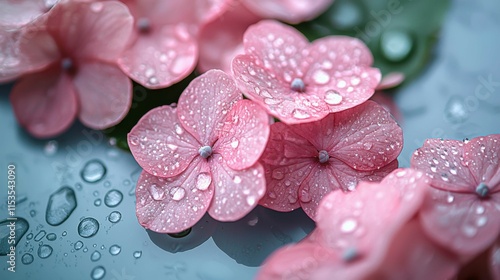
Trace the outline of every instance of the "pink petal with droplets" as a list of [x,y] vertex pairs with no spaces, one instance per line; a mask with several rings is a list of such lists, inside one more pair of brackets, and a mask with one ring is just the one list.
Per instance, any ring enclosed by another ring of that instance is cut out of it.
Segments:
[[71,125],[77,113],[78,107],[78,102],[74,86],[69,76],[61,72],[58,66],[53,66],[42,72],[27,75],[22,77],[14,87],[10,96],[14,112],[19,123],[31,134],[39,138],[46,138],[55,136],[61,133]]
[[231,75],[231,62],[236,55],[244,53],[242,41],[243,41],[243,34],[250,25],[258,22],[261,18],[253,14],[239,2],[236,1],[223,15],[208,23],[200,30],[199,41],[200,48],[199,52],[198,71],[205,72],[211,69],[220,69]]
[[[291,75],[284,79],[256,64],[253,57],[248,55],[239,55],[232,61],[232,67],[235,78],[236,84],[248,98],[259,104],[268,111],[268,113],[278,118],[285,123],[290,124],[306,122],[310,122],[321,119],[328,114],[329,108],[323,101],[322,97],[311,94],[294,92],[291,88],[290,84],[292,80]],[[289,78],[291,81],[285,81]]]
[[213,146],[218,137],[219,133],[223,126],[226,116],[236,102],[242,99],[242,95],[237,89],[231,76],[219,70],[212,70],[194,79],[184,91],[179,99],[177,110],[179,119],[183,126],[187,130],[203,145]]
[[458,272],[460,265],[457,258],[447,251],[431,242],[425,235],[422,230],[417,219],[413,219],[402,228],[396,235],[392,241],[388,252],[384,259],[383,264],[379,267],[378,272],[368,278],[373,280],[378,279],[397,280],[401,279],[414,280],[418,280],[423,279],[430,280],[453,279]]
[[[144,171],[142,172],[137,184],[136,195],[137,200],[136,205],[136,214],[140,224],[144,227],[156,232],[167,233],[178,233],[191,227],[203,217],[210,203],[213,193],[213,185],[209,183],[211,179],[208,166],[202,159],[196,159],[189,167],[186,171],[177,176],[169,178],[156,177]],[[202,188],[197,188],[197,186],[202,186]]]
[[430,188],[420,213],[420,221],[426,234],[434,241],[448,249],[458,254],[462,258],[467,259],[476,255],[492,245],[497,236],[500,231],[500,221],[497,219],[500,214],[500,198],[497,194],[492,195],[490,199],[481,200],[476,193],[465,193],[449,192],[433,188]]
[[382,91],[376,91],[375,94],[369,99],[376,102],[389,112],[400,125],[403,121],[403,116],[398,106],[395,102],[393,96],[389,95]]
[[77,66],[77,72],[74,78],[74,83],[79,97],[80,105],[79,118],[82,123],[91,128],[96,129],[104,129],[117,124],[126,116],[131,105],[132,99],[132,86],[131,82],[125,74],[115,65],[96,61],[84,62]]
[[19,28],[35,20],[44,14],[49,11],[53,4],[57,4],[56,0],[52,1],[42,0],[21,0],[11,1],[7,0],[0,2],[0,27],[8,29],[14,29]]
[[123,71],[131,78],[145,87],[154,89],[167,87],[182,80],[192,72],[196,64],[198,48],[194,37],[186,33],[187,34],[179,36],[175,25],[169,25],[149,34],[137,34],[134,42],[122,55],[119,60],[119,64]]
[[262,108],[252,101],[246,100],[241,100],[232,107],[226,118],[224,125],[221,129],[219,139],[214,149],[216,153],[220,153],[229,167],[236,170],[243,170],[255,164],[262,154],[266,146],[270,131],[269,126],[268,115]]
[[500,239],[497,239],[497,240],[491,249],[489,253],[489,263],[490,271],[493,277],[493,279],[500,279]]
[[319,15],[329,7],[333,0],[280,0],[245,0],[243,1],[246,6],[257,14],[267,18],[275,18],[290,23],[294,24],[313,19]]
[[47,22],[47,29],[55,38],[63,52],[69,55],[74,59],[87,59],[91,58],[114,62],[125,48],[132,31],[133,19],[130,13],[125,5],[117,1],[106,1],[102,2],[84,1],[63,1],[54,7]]
[[401,72],[391,72],[384,76],[377,87],[376,90],[381,90],[393,88],[399,85],[404,81],[405,77],[405,75]]
[[312,279],[311,274],[319,267],[337,262],[340,257],[333,252],[325,248],[313,243],[302,242],[298,244],[285,246],[276,251],[265,260],[256,277],[257,280],[273,280],[294,279],[301,280]]
[[227,166],[222,157],[218,154],[214,154],[209,161],[213,177],[212,182],[215,188],[214,196],[211,204],[208,210],[209,214],[215,219],[221,221],[235,221],[243,217],[251,211],[258,203],[265,193],[265,186],[264,171],[261,165],[257,163],[253,166],[241,171],[234,170]]
[[438,189],[460,192],[470,192],[474,191],[477,185],[475,179],[467,166],[463,163],[462,159],[464,151],[464,143],[460,141],[450,140],[428,139],[421,148],[417,149],[413,155],[411,161],[411,166],[424,172],[430,177],[433,178],[432,185]]
[[342,161],[348,165],[358,170],[372,170],[385,165],[395,160],[402,150],[403,140],[403,135],[402,130],[387,111],[383,107],[372,101],[368,101],[356,107],[334,114],[335,122],[334,131],[332,137],[337,142],[331,149],[332,156]]
[[476,181],[476,185],[482,182],[487,184],[486,185],[490,188],[492,192],[500,191],[500,162],[499,158],[500,148],[500,134],[493,135],[489,135],[484,137],[478,137],[471,140],[464,146],[464,162],[470,170]]
[[388,249],[393,237],[401,227],[415,215],[421,204],[428,184],[426,177],[420,172],[410,169],[396,169],[379,183],[373,183],[363,182],[359,184],[355,191],[347,194],[338,191],[330,193],[321,203],[316,216],[317,230],[321,233],[316,237],[319,244],[332,249],[344,257],[345,269],[334,269],[333,266],[320,269],[317,275],[329,275],[333,279],[353,279],[351,275],[368,275],[377,269]]
[[183,172],[191,163],[198,154],[198,150],[201,146],[196,139],[188,132],[184,129],[177,118],[177,110],[169,106],[162,106],[154,109],[145,114],[127,136],[130,149],[135,159],[143,169],[152,174],[163,177],[170,177],[175,176]]

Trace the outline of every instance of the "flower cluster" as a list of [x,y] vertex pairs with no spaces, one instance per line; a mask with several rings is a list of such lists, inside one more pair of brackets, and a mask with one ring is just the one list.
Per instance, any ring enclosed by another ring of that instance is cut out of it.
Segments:
[[499,278],[500,215],[500,134],[463,141],[429,139],[413,156],[410,169],[398,169],[397,158],[403,147],[403,133],[395,118],[399,120],[397,108],[375,92],[400,84],[405,77],[400,73],[393,73],[382,78],[366,45],[358,39],[344,36],[327,36],[311,42],[294,28],[277,20],[296,23],[314,18],[332,4],[332,0],[293,1],[287,0],[122,0],[56,0],[50,1],[10,1],[0,4],[0,83],[17,79],[10,97],[17,120],[29,133],[40,138],[52,137],[65,131],[77,116],[83,124],[94,129],[103,129],[118,124],[131,107],[133,81],[149,89],[166,88],[184,79],[197,68],[202,74],[192,80],[175,104],[155,108],[144,115],[128,134],[128,145],[133,156],[143,170],[136,187],[136,215],[142,227],[161,233],[177,233],[192,227],[207,213],[218,221],[236,221],[259,205],[284,213],[300,208],[318,225],[304,241],[280,249],[266,261],[258,275],[258,279],[447,279],[459,275],[462,267],[478,258],[487,258],[480,268]]

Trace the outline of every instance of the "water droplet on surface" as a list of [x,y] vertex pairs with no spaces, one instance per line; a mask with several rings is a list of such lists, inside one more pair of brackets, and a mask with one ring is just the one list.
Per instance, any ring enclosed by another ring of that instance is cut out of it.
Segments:
[[27,236],[27,240],[31,240],[33,238],[33,234],[31,233],[30,232]]
[[154,184],[151,184],[148,189],[150,194],[151,194],[152,198],[157,201],[161,201],[161,200],[165,199],[165,193],[158,185]]
[[182,135],[184,132],[183,128],[178,124],[175,124],[175,131],[178,135]]
[[464,225],[462,229],[463,232],[465,236],[469,237],[473,237],[475,236],[477,232],[477,228],[474,227],[469,225]]
[[46,239],[50,241],[55,241],[57,239],[57,235],[54,233],[49,233],[48,235],[47,233]]
[[99,260],[101,257],[101,256],[100,252],[96,251],[94,251],[91,255],[90,257],[91,261],[95,262]]
[[451,167],[450,169],[450,173],[454,175],[458,175],[456,174],[458,173],[456,167]]
[[318,69],[313,73],[313,77],[312,77],[315,82],[320,85],[324,85],[328,83],[330,80],[330,75],[324,71],[320,69]]
[[237,148],[239,144],[239,143],[238,139],[234,139],[230,144],[232,148]]
[[48,224],[53,226],[57,226],[61,224],[67,220],[76,207],[77,203],[75,193],[73,189],[69,187],[65,186],[50,195],[46,211],[46,220]]
[[108,220],[112,223],[118,223],[121,219],[121,213],[117,211],[112,211],[114,212],[111,212],[108,218]]
[[305,203],[307,203],[311,201],[312,200],[312,196],[310,194],[308,190],[302,189],[300,195],[301,193],[300,198],[300,200]]
[[109,253],[114,256],[118,255],[121,251],[121,247],[115,244],[116,245],[112,245],[109,249]]
[[86,163],[81,172],[81,176],[83,180],[89,183],[94,183],[99,181],[103,179],[106,173],[106,168],[102,162],[98,160],[94,159]]
[[115,189],[108,191],[105,196],[104,201],[105,205],[109,207],[114,207],[118,206],[121,202],[123,198],[123,194],[119,191]]
[[67,232],[65,231],[63,231],[62,236],[66,236],[67,234]]
[[198,173],[196,180],[196,188],[203,191],[208,189],[208,188],[210,185],[212,179],[210,174],[203,172],[199,174]]
[[26,265],[31,264],[34,260],[34,259],[33,255],[29,253],[25,253],[22,257],[21,259],[22,263]]
[[307,112],[303,110],[299,109],[294,109],[292,112],[293,117],[299,119],[306,119],[310,117],[310,114]]
[[276,193],[273,191],[269,191],[268,193],[268,197],[271,199],[276,199],[277,197]]
[[353,219],[345,219],[341,225],[341,228],[340,228],[342,232],[347,233],[353,232],[356,229],[357,225],[357,221]]
[[83,246],[84,245],[82,241],[77,241],[74,245],[74,249],[76,250],[80,250]]
[[368,142],[365,142],[363,145],[363,149],[366,150],[370,150],[372,147],[373,146],[372,143]]
[[449,180],[448,175],[446,173],[442,173],[441,175],[441,179],[446,182],[450,181]]
[[103,279],[106,273],[106,271],[104,267],[102,266],[97,266],[92,270],[91,275],[92,280],[98,280]]
[[44,151],[46,155],[51,156],[55,154],[57,152],[58,148],[58,142],[54,140],[50,140],[52,141],[48,141],[44,147]]
[[341,103],[343,99],[343,97],[337,92],[333,90],[328,90],[325,94],[324,100],[327,104],[332,105],[337,105]]
[[177,201],[179,201],[184,198],[184,197],[186,193],[185,189],[179,186],[180,187],[173,187],[170,191],[170,195],[172,196],[172,200]]
[[450,122],[455,124],[457,123],[461,123],[467,120],[468,116],[468,111],[464,102],[461,96],[456,95],[451,97],[450,98],[447,103],[445,107],[445,111],[444,111],[446,119]]
[[41,241],[46,234],[46,231],[45,230],[41,230],[34,238],[35,241],[37,242]]
[[79,225],[78,226],[78,233],[81,237],[88,238],[92,237],[92,236],[96,235],[99,229],[99,224],[97,220],[91,217],[87,217],[80,221]]
[[135,251],[134,253],[133,251],[133,256],[135,259],[139,259],[142,255],[142,251]]
[[450,194],[448,194],[447,198],[447,202],[450,203],[452,203],[454,200],[454,196]]
[[38,247],[37,253],[40,258],[44,259],[49,258],[53,251],[53,248],[49,245],[43,245]]
[[9,242],[11,240],[15,240],[15,244],[19,244],[20,239],[25,235],[29,228],[29,223],[23,218],[17,217],[17,219],[15,222],[15,228],[13,232],[15,235],[14,239],[10,238],[11,234],[10,226],[12,221],[4,220],[0,222],[0,256],[4,256],[10,253],[10,248],[11,244]]
[[277,179],[275,180],[280,180],[284,178],[285,175],[283,171],[278,169],[274,169],[276,170],[273,170],[272,174],[272,178]]
[[256,202],[256,198],[253,196],[248,196],[246,199],[247,204],[250,205],[250,206],[255,204]]
[[99,206],[102,204],[102,200],[100,199],[96,199],[94,202],[94,206],[98,207]]
[[237,184],[241,183],[242,181],[241,177],[237,175],[233,177],[233,182]]

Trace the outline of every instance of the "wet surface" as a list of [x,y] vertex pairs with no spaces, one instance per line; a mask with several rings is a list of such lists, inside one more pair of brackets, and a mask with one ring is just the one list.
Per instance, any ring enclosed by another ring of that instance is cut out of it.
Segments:
[[[298,241],[315,226],[300,210],[288,214],[278,213],[258,207],[240,221],[233,223],[218,223],[207,215],[185,236],[174,236],[149,232],[140,226],[135,215],[135,198],[134,187],[141,170],[130,154],[121,150],[103,134],[76,124],[62,136],[54,139],[40,140],[33,139],[18,127],[8,100],[9,85],[0,86],[0,115],[2,134],[0,141],[0,180],[6,181],[8,164],[15,164],[17,201],[15,216],[26,219],[26,225],[19,218],[18,223],[23,226],[16,234],[20,238],[16,253],[16,273],[7,272],[6,256],[0,256],[1,266],[0,279],[67,279],[67,275],[77,275],[75,279],[151,279],[155,278],[184,279],[252,279],[263,259],[273,250],[286,243]],[[500,59],[497,54],[500,44],[500,2],[493,0],[472,1],[458,0],[452,3],[432,59],[423,73],[413,81],[397,91],[396,101],[403,115],[404,147],[399,159],[401,167],[407,167],[412,154],[428,138],[463,139],[500,132]],[[411,37],[397,32],[384,35],[383,44],[388,44],[387,53],[394,61],[404,59],[411,50]],[[0,204],[0,223],[7,218],[7,206]],[[0,239],[9,233],[2,228]],[[8,189],[3,189],[0,197],[4,198]],[[339,18],[352,25],[349,18]]]

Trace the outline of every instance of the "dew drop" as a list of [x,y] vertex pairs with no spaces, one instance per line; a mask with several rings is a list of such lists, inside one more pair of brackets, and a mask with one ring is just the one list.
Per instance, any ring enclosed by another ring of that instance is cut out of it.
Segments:
[[99,181],[103,179],[106,173],[106,168],[102,162],[98,160],[94,159],[87,162],[81,171],[81,176],[83,180],[89,183],[94,183]]
[[294,109],[292,112],[293,117],[299,119],[306,119],[310,117],[310,114],[307,112],[303,110],[299,109]]
[[196,188],[203,191],[206,190],[207,190],[211,183],[211,175],[205,172],[201,172],[203,173],[198,174],[196,180]]
[[37,242],[41,241],[46,234],[46,231],[45,230],[41,230],[34,238],[35,241]]
[[435,165],[431,165],[430,168],[432,172],[437,172],[437,167]]
[[333,105],[337,105],[341,103],[343,98],[342,97],[339,93],[333,90],[328,90],[325,94],[324,101],[328,104]]
[[[4,256],[10,253],[10,246],[11,248],[10,240],[15,240],[15,244],[19,244],[20,239],[25,235],[29,228],[28,222],[23,218],[17,217],[15,224],[15,228],[13,232],[8,228],[12,221],[6,219],[0,222],[0,256]],[[14,235],[14,239],[12,239],[11,233],[15,234]],[[28,234],[27,238],[30,235]]]
[[95,262],[99,260],[100,260],[101,256],[101,253],[97,251],[94,251],[91,255],[90,257],[91,261]]
[[465,236],[470,237],[474,237],[476,235],[477,231],[477,229],[475,227],[467,225],[464,225],[462,229],[462,230],[465,235]]
[[487,221],[487,217],[486,216],[482,216],[478,218],[476,222],[476,225],[479,227],[484,227],[482,226],[486,225]]
[[161,200],[165,199],[165,192],[159,187],[155,184],[153,184],[149,186],[149,191],[153,199],[157,201],[161,201]]
[[82,241],[77,241],[74,245],[74,249],[76,250],[80,250],[83,246],[84,245]]
[[133,251],[133,256],[135,259],[139,259],[142,255],[142,251],[135,251],[134,253]]
[[97,207],[101,205],[102,204],[102,200],[101,199],[97,199],[94,201],[94,205]]
[[46,239],[50,241],[55,241],[57,239],[57,235],[54,233],[49,233],[48,235],[47,233]]
[[312,200],[312,196],[310,195],[309,191],[308,191],[304,189],[301,190],[300,200],[305,203],[307,203],[311,201]]
[[51,256],[52,252],[53,252],[53,248],[49,245],[43,245],[38,248],[37,253],[40,258],[45,259]]
[[173,200],[175,201],[179,201],[184,198],[186,192],[185,192],[184,188],[180,187],[173,187],[170,191],[170,195],[171,195]]
[[357,225],[357,221],[353,219],[345,219],[341,225],[341,228],[340,228],[342,232],[347,233],[353,232],[356,229]]
[[106,271],[104,267],[102,266],[98,266],[94,268],[91,273],[91,278],[94,280],[98,280],[103,279],[106,273]]
[[121,251],[121,247],[115,244],[115,245],[110,246],[109,251],[110,254],[114,256],[118,255]]
[[450,173],[454,175],[458,175],[456,174],[458,173],[456,167],[451,167],[450,169]]
[[454,200],[454,196],[450,194],[448,194],[447,198],[447,202],[450,203],[452,203]]
[[330,75],[324,71],[320,69],[318,69],[313,73],[313,77],[312,77],[315,82],[320,85],[324,85],[328,83],[330,80]]
[[182,127],[178,124],[175,124],[175,130],[176,134],[181,135],[185,132],[184,131]]
[[441,175],[441,179],[446,182],[450,181],[449,180],[448,175],[446,173],[442,173]]
[[118,223],[121,219],[121,213],[117,211],[112,211],[114,212],[111,212],[108,218],[108,220],[112,223]]
[[365,142],[363,145],[363,149],[366,150],[370,150],[372,147],[373,146],[372,143],[368,142]]
[[246,199],[247,204],[251,206],[255,204],[256,202],[256,198],[253,196],[248,196]]
[[272,178],[277,179],[275,180],[280,180],[284,178],[284,172],[278,169],[274,169],[276,170],[273,170],[272,174]]
[[237,184],[241,183],[242,180],[240,176],[237,175],[233,177],[233,182]]
[[73,189],[69,187],[65,186],[50,195],[46,211],[46,220],[48,224],[53,226],[57,226],[61,224],[67,220],[76,207],[77,203],[75,193]]
[[99,224],[97,220],[91,217],[87,217],[80,221],[79,225],[78,226],[78,233],[81,237],[88,238],[92,237],[92,236],[96,235],[99,229]]
[[268,192],[268,197],[271,199],[276,199],[277,197],[276,193],[272,191]]
[[33,239],[33,234],[31,233],[29,233],[26,238],[28,239],[26,240],[29,240]]
[[295,204],[297,201],[297,197],[291,194],[288,196],[288,202],[291,204]]
[[114,189],[107,192],[104,198],[104,202],[106,206],[110,207],[114,207],[118,206],[121,202],[123,198],[123,194],[119,191],[115,189]]
[[49,141],[45,144],[44,149],[45,154],[49,156],[53,155],[57,152],[58,148],[58,142],[54,140],[50,140],[52,141]]
[[239,144],[239,143],[238,139],[234,139],[230,144],[232,148],[237,148]]
[[34,260],[34,259],[33,255],[29,253],[25,253],[22,257],[21,259],[22,263],[26,265],[31,264]]

